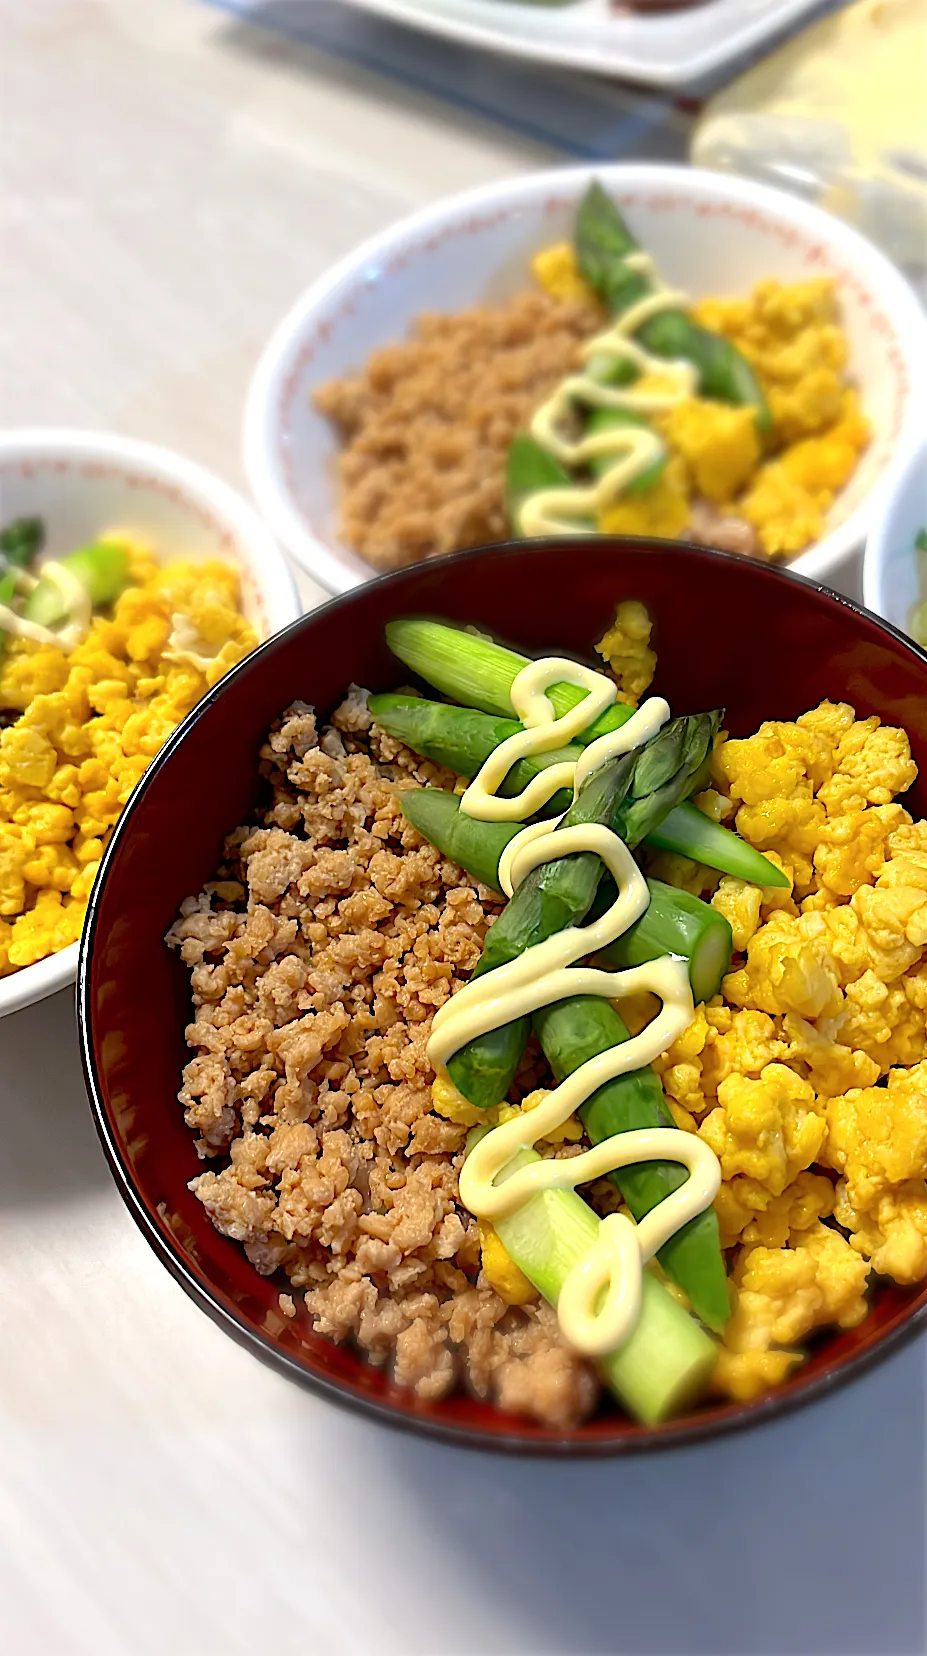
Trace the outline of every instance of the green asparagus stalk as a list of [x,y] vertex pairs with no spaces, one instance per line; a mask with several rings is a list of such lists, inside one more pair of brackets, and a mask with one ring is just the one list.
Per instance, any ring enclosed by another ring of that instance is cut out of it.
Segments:
[[[519,722],[427,700],[406,694],[385,693],[369,696],[368,707],[380,728],[407,745],[415,752],[449,769],[459,776],[473,777],[493,751],[504,741],[523,730]],[[510,770],[499,791],[504,796],[510,797],[523,791],[536,776],[553,764],[576,763],[582,755],[582,746],[572,744],[518,761]],[[545,805],[542,815],[554,815],[567,809],[572,799],[572,791],[561,789]]]
[[[701,395],[753,408],[758,430],[768,432],[773,424],[765,397],[753,369],[735,345],[723,337],[699,326],[684,310],[676,307],[660,311],[635,329],[639,342],[657,357],[691,362],[697,371]],[[578,263],[583,276],[613,316],[619,317],[654,290],[651,275],[631,267],[628,256],[640,250],[623,218],[599,184],[592,183],[577,213],[575,239]],[[507,476],[508,518],[515,534],[521,532],[521,515],[525,500],[539,489],[567,486],[574,480],[562,464],[528,433],[515,438],[510,451]],[[583,408],[580,415],[585,436],[629,426],[653,429],[646,416],[621,408]],[[601,352],[586,362],[586,377],[605,387],[631,383],[638,371],[627,359]],[[665,452],[626,487],[626,494],[639,494],[653,487],[664,469],[669,455]],[[586,470],[594,477],[604,476],[616,463],[613,454],[590,461]],[[587,532],[592,525],[585,519],[576,525]]]
[[641,747],[625,803],[620,827],[616,830],[630,849],[635,849],[689,793],[707,784],[709,761],[723,714],[721,709],[672,719],[648,742]]
[[[575,996],[534,1013],[533,1024],[546,1057],[558,1083],[600,1053],[607,1051],[629,1039],[628,1028],[610,1003],[599,996]],[[716,1215],[710,1208],[679,1230],[659,1251],[660,1264],[687,1294],[695,1311],[710,1327],[721,1328],[731,1312]],[[656,1073],[649,1066],[618,1077],[598,1088],[578,1113],[593,1144],[629,1130],[675,1125]],[[636,1220],[640,1219],[689,1177],[685,1168],[669,1160],[643,1162],[610,1174]]]
[[[94,608],[111,603],[129,583],[129,560],[125,548],[114,542],[101,541],[76,550],[60,560],[61,565],[70,572],[85,589]],[[41,578],[23,606],[24,617],[44,627],[53,628],[68,618],[68,608],[65,594],[53,580],[46,576]]]
[[[526,949],[584,918],[594,898],[604,866],[596,853],[578,853],[548,862],[528,875],[489,932],[474,976],[481,976],[520,956]],[[459,1050],[449,1061],[448,1072],[457,1089],[474,1105],[485,1110],[499,1104],[508,1093],[530,1031],[530,1017],[524,1016],[478,1037]],[[640,750],[633,750],[592,775],[560,825],[561,829],[587,823],[614,825],[620,818],[620,808],[631,782]]]
[[[771,416],[761,386],[750,364],[730,341],[697,325],[683,309],[667,309],[647,320],[636,332],[636,337],[647,350],[662,358],[690,361],[698,370],[701,395],[736,405],[749,405],[755,409],[757,428],[764,433],[771,429]],[[627,256],[641,250],[615,204],[598,183],[592,183],[578,210],[575,239],[579,268],[586,281],[615,317],[623,314],[654,289],[650,275],[629,267]]]
[[18,569],[27,568],[41,550],[45,539],[45,522],[39,517],[22,517],[9,522],[0,532],[0,560],[5,565],[11,565]]
[[[405,665],[444,694],[470,708],[509,719],[514,712],[510,696],[511,683],[529,659],[482,637],[441,623],[416,617],[392,621],[385,627],[389,648]],[[664,819],[659,834],[648,834],[648,841],[763,887],[785,887],[789,882],[780,870],[729,830],[711,820],[690,803],[684,803]],[[622,726],[634,711],[623,703],[616,703],[575,739],[583,745]],[[583,699],[585,692],[571,684],[554,685],[548,694],[558,718]]]
[[[370,696],[369,707],[380,727],[416,752],[467,778],[475,776],[484,762],[501,742],[522,729],[520,723],[406,694],[386,693]],[[690,857],[714,868],[722,867],[751,883],[768,884],[784,881],[774,866],[735,835],[715,824],[701,812],[684,804],[669,813],[662,823],[645,836],[645,843]],[[522,791],[535,776],[552,764],[578,761],[583,748],[576,742],[566,747],[534,755],[515,764],[499,791],[506,797]],[[568,808],[572,795],[568,790],[557,790],[538,815],[557,815]]]
[[[501,740],[523,728],[517,722],[405,694],[391,693],[371,696],[369,705],[379,726],[417,752],[465,777],[473,777]],[[683,803],[645,836],[646,845],[674,852],[759,885],[784,885],[785,877],[757,851],[688,803]],[[550,764],[579,759],[582,749],[578,743],[518,762],[500,791],[507,795],[521,791],[533,777]],[[566,789],[557,792],[539,814],[556,814],[568,808],[571,796]]]
[[[463,776],[473,776],[500,743],[523,729],[518,722],[401,694],[383,694],[370,697],[369,708],[380,727],[419,753]],[[573,744],[516,762],[500,790],[505,797],[517,794],[544,769],[556,763],[575,762],[581,757],[582,746]],[[650,757],[661,754],[673,781],[674,792],[678,792],[679,758],[668,741],[662,741]],[[637,782],[645,782],[642,791],[648,798],[647,817],[655,823],[661,813],[652,797],[656,784],[646,782],[642,772]],[[568,807],[572,794],[562,789],[546,805],[543,814],[557,814]],[[672,848],[691,845],[693,836],[671,832]],[[701,749],[702,733],[690,719],[684,727]],[[702,767],[698,767],[688,772],[695,787]],[[678,739],[684,725],[676,720],[673,727]],[[633,822],[628,824],[635,845],[641,836],[633,832]]]
[[[695,1001],[708,1001],[717,993],[731,962],[732,938],[729,922],[707,903],[665,883],[648,878],[649,906],[642,918],[597,957],[601,964],[617,968],[634,966],[670,954],[686,959]],[[459,797],[439,789],[409,789],[399,796],[403,813],[425,838],[482,884],[499,891],[498,866],[503,849],[521,828],[519,824],[483,823],[459,810]],[[589,917],[597,917],[615,898],[615,887],[607,874],[601,880]]]
[[[716,1344],[649,1270],[644,1269],[641,1314],[630,1336],[618,1350],[595,1364],[605,1384],[636,1419],[653,1426],[696,1402],[708,1385],[716,1357]],[[507,1252],[547,1302],[555,1307],[569,1272],[595,1242],[602,1221],[574,1190],[540,1192],[519,1208],[512,1216],[496,1222],[496,1229]],[[501,1175],[503,1179],[538,1158],[536,1152],[525,1150],[513,1159]]]
[[[506,467],[506,504],[508,520],[514,533],[519,534],[520,514],[525,501],[538,490],[572,486],[573,478],[554,456],[528,433],[521,433],[514,438],[509,448]],[[577,519],[577,529],[588,533],[593,526],[590,520]]]
[[[11,521],[0,533],[0,603],[8,608],[12,607],[17,593],[20,575],[30,565],[41,549],[44,542],[45,530],[43,521],[36,517],[25,517]],[[0,630],[0,655],[2,655],[8,636],[5,631]]]
[[504,849],[521,829],[521,823],[484,822],[461,811],[459,797],[445,790],[409,788],[402,791],[398,797],[403,814],[425,839],[483,885],[501,892],[499,880],[499,862]]
[[788,877],[766,858],[729,829],[714,821],[689,801],[677,807],[647,834],[648,847],[679,854],[706,867],[725,872],[753,885],[780,888],[788,886]]
[[[601,824],[611,829],[633,850],[653,820],[663,814],[685,790],[710,751],[721,714],[713,713],[673,719],[650,741],[609,763],[589,778],[555,832],[582,824]],[[556,859],[530,872],[488,934],[475,975],[482,975],[521,955],[530,947],[584,918],[593,902],[605,868],[599,855],[588,851]],[[457,1089],[475,1106],[488,1109],[505,1099],[526,1042],[531,1021],[526,1017],[479,1036],[455,1054],[447,1068]]]
[[[651,904],[645,916],[599,959],[615,966],[632,965],[670,953],[688,955],[694,995],[699,969],[705,974],[700,986],[706,998],[715,992],[730,960],[731,936],[727,922],[707,905],[656,882],[650,882]],[[399,799],[405,815],[430,841],[488,886],[496,885],[500,851],[517,830],[516,825],[480,823],[460,812],[457,797],[438,790],[405,790]],[[574,998],[534,1014],[534,1025],[555,1075],[560,1080],[588,1059],[628,1039],[627,1027],[608,1002],[592,996]],[[660,1254],[661,1264],[689,1296],[695,1310],[713,1327],[727,1316],[727,1295],[713,1214],[694,1221],[667,1244]],[[598,1089],[580,1113],[593,1144],[617,1132],[638,1128],[674,1125],[657,1076],[649,1067],[618,1078]],[[612,1177],[637,1220],[683,1182],[684,1171],[671,1162],[651,1162],[619,1170]],[[703,910],[706,922],[702,934],[705,952],[700,967],[698,946],[687,929],[688,912]],[[672,927],[678,913],[678,932]]]
[[[394,655],[427,682],[463,706],[510,719],[516,714],[509,695],[513,680],[528,663],[528,658],[469,630],[418,616],[387,621],[385,628],[386,643]],[[619,727],[631,717],[634,709],[617,702],[581,735],[584,744]],[[558,684],[548,692],[558,718],[577,705],[587,693],[574,685]]]
[[[642,416],[631,411],[617,408],[598,408],[589,411],[586,418],[586,434],[592,436],[606,431],[637,427],[652,428]],[[641,494],[652,488],[659,479],[666,467],[668,455],[665,450],[662,457],[652,463],[626,486],[623,492],[629,495]],[[594,477],[599,477],[607,473],[615,464],[615,458],[612,454],[588,461],[588,468]]]
[[[541,490],[574,486],[575,478],[558,459],[529,433],[520,433],[513,440],[508,451],[506,477],[506,503],[508,520],[514,534],[521,535],[521,512],[526,499]],[[622,408],[586,408],[582,414],[585,434],[590,436],[620,428],[636,427],[653,428],[643,416]],[[586,373],[603,385],[616,385],[633,378],[634,370],[620,359],[603,355],[591,360],[586,366]],[[651,488],[663,472],[668,456],[665,450],[662,457],[651,464],[628,485],[625,492],[637,495]],[[593,477],[602,476],[615,465],[615,455],[607,455],[589,461],[587,469]],[[588,533],[595,530],[596,524],[590,517],[576,517],[577,532]]]
[[[644,916],[597,956],[597,963],[617,969],[625,969],[661,958],[668,954],[686,959],[693,996],[696,1002],[709,1002],[720,990],[723,978],[730,969],[733,946],[731,927],[726,918],[708,904],[686,892],[660,881],[648,878],[649,904]],[[600,903],[604,907],[614,900],[615,891],[607,876],[602,880],[590,919],[594,917]]]

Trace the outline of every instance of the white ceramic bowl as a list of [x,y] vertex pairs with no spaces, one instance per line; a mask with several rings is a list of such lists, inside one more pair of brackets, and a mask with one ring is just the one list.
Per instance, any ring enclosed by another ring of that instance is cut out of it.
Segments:
[[927,438],[922,436],[899,456],[881,486],[863,561],[863,599],[866,607],[907,633],[912,609],[917,602],[927,600],[927,557],[915,554],[915,538],[920,530],[927,528]]
[[850,345],[852,369],[875,437],[848,488],[834,505],[826,535],[792,564],[805,575],[826,577],[862,546],[869,526],[872,490],[901,438],[927,409],[927,320],[905,280],[878,250],[844,223],[794,197],[749,181],[697,169],[654,165],[581,166],[511,179],[451,197],[399,222],[352,253],[308,289],[277,328],[259,362],[247,400],[243,460],[260,512],[299,564],[331,592],[342,592],[372,578],[374,569],[338,541],[334,461],[338,446],[334,429],[312,406],[311,393],[318,383],[361,366],[371,349],[404,338],[414,318],[424,310],[448,311],[514,294],[529,282],[527,263],[533,251],[569,235],[577,202],[594,176],[616,197],[643,246],[654,253],[665,280],[694,294],[745,294],[763,276],[792,280],[825,274],[835,279]]
[[[303,612],[292,574],[275,540],[250,507],[232,488],[194,463],[159,447],[112,434],[39,428],[0,432],[0,524],[21,515],[40,515],[46,522],[48,551],[58,556],[96,537],[104,529],[117,527],[138,533],[162,559],[222,557],[240,565],[244,612],[262,637],[269,637]],[[58,991],[76,978],[78,944],[0,980],[0,1017]]]

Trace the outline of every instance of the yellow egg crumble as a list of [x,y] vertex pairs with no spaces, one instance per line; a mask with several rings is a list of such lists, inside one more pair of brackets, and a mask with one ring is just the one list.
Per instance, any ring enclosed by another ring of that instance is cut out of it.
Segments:
[[[646,872],[709,901],[731,924],[734,956],[718,996],[698,1009],[685,1033],[655,1062],[676,1127],[701,1135],[721,1161],[722,1183],[715,1204],[734,1291],[734,1312],[723,1336],[714,1382],[719,1393],[744,1401],[782,1383],[803,1359],[802,1344],[819,1328],[853,1328],[865,1318],[873,1273],[907,1286],[927,1279],[927,821],[915,821],[899,801],[918,775],[905,731],[856,714],[849,704],[825,702],[792,721],[769,721],[745,739],[718,738],[709,785],[694,801],[712,820],[726,823],[786,874],[789,888],[761,888],[668,853],[649,853]],[[647,691],[656,666],[645,606],[627,599],[597,647],[624,698],[635,705]],[[492,1238],[483,1250],[484,1271],[501,1296],[518,1286]],[[659,1010],[653,996],[622,1000],[620,1014],[635,1035]]]
[[[679,537],[690,526],[693,504],[701,500],[753,530],[760,553],[771,558],[795,557],[825,533],[827,515],[840,490],[849,482],[872,434],[846,375],[848,352],[832,280],[822,277],[787,285],[771,279],[759,283],[749,297],[736,299],[707,297],[692,304],[693,320],[732,341],[756,372],[769,406],[773,430],[764,440],[758,434],[752,409],[694,397],[651,419],[667,442],[671,458],[659,480],[647,490],[624,495],[603,513],[597,527],[604,533]],[[579,273],[572,245],[564,242],[544,250],[531,261],[536,280],[554,298],[598,304]]]
[[11,639],[0,659],[0,707],[20,713],[0,734],[0,976],[32,964],[77,940],[106,841],[135,784],[174,728],[226,671],[254,648],[258,638],[241,614],[237,571],[222,562],[175,562],[161,568],[144,549],[130,548],[132,583],[116,602],[111,617],[95,617],[84,641],[69,653],[56,646]]
[[927,1275],[927,829],[894,800],[917,776],[907,736],[873,717],[858,721],[850,705],[824,703],[792,722],[769,721],[752,738],[720,741],[713,758],[713,797],[724,820],[787,873],[791,890],[763,889],[701,869],[689,885],[729,918],[736,954],[720,996],[698,1010],[686,1034],[655,1064],[678,1125],[701,1135],[720,1158],[723,1180],[716,1204],[737,1295],[716,1378],[721,1391],[746,1399],[780,1382],[802,1357],[796,1347],[819,1327],[853,1327],[865,1318],[871,1271],[911,1285]]

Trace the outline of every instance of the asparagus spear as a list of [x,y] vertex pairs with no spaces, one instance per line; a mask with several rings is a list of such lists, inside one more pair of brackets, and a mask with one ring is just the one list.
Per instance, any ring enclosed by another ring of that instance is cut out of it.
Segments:
[[[491,641],[439,622],[413,617],[388,622],[385,630],[389,648],[409,668],[450,698],[489,714],[510,717],[514,712],[510,696],[511,683],[529,659]],[[648,841],[760,886],[783,887],[789,883],[785,875],[734,833],[711,820],[688,802],[677,807],[662,823],[659,833],[648,834]],[[625,723],[634,710],[616,702],[576,739],[582,746]],[[559,717],[583,699],[584,692],[575,685],[554,685],[548,695]],[[481,758],[469,774],[476,774]]]
[[[383,693],[369,696],[368,707],[380,728],[403,742],[417,753],[451,770],[460,776],[473,777],[488,757],[503,741],[522,730],[521,723],[512,719],[497,718],[466,708],[459,708],[405,694]],[[583,747],[572,744],[520,760],[511,769],[499,790],[505,797],[519,793],[543,770],[554,764],[579,761]],[[542,814],[556,815],[569,807],[572,791],[561,789],[547,802]]]
[[[420,754],[466,777],[474,776],[490,753],[508,736],[522,729],[517,722],[405,694],[385,693],[370,697],[369,705],[379,726]],[[783,886],[786,877],[756,850],[688,803],[682,803],[644,837],[648,846],[681,854],[710,867],[734,874],[751,884]],[[582,750],[577,742],[564,748],[534,755],[514,765],[501,791],[504,795],[518,792],[549,764],[578,759]],[[572,795],[561,789],[547,803],[539,815],[555,815],[567,809]]]
[[[0,604],[10,608],[15,600],[20,573],[30,565],[41,549],[44,542],[45,531],[43,521],[36,517],[24,517],[11,521],[0,533]],[[0,654],[2,654],[8,635],[0,630]]]
[[[668,309],[647,320],[637,331],[637,338],[647,350],[660,357],[690,361],[698,369],[701,394],[734,405],[753,405],[758,429],[765,433],[771,429],[771,417],[762,389],[750,364],[730,341],[697,325],[682,309]],[[575,240],[580,273],[613,315],[619,316],[652,291],[651,277],[628,266],[627,257],[640,248],[615,204],[597,182],[592,183],[577,213]]]
[[[597,958],[601,964],[622,969],[672,954],[687,959],[694,999],[707,1002],[716,994],[731,962],[732,932],[727,920],[708,904],[665,883],[648,878],[649,907],[641,918]],[[399,796],[403,813],[427,840],[483,884],[498,890],[498,865],[503,849],[518,832],[521,825],[479,822],[459,810],[459,797],[438,789],[409,789]],[[588,919],[594,918],[614,901],[615,887],[609,875],[603,875]]]
[[[533,1024],[554,1075],[559,1082],[593,1057],[629,1039],[629,1031],[611,1004],[599,996],[575,996],[534,1013]],[[695,1311],[710,1327],[721,1328],[731,1312],[716,1213],[710,1208],[679,1230],[661,1249],[658,1256],[666,1272],[685,1290]],[[593,1145],[619,1133],[636,1129],[675,1125],[656,1073],[649,1066],[612,1079],[597,1090],[578,1112]],[[610,1175],[637,1221],[686,1181],[687,1171],[672,1161],[651,1161],[616,1170]]]
[[19,569],[26,568],[41,551],[45,537],[44,521],[37,517],[22,517],[9,522],[0,532],[0,555],[4,564],[12,565]]
[[504,849],[521,829],[520,823],[484,822],[461,811],[459,797],[445,790],[409,788],[399,793],[399,802],[404,816],[429,842],[482,884],[501,892],[499,880],[499,862]]
[[[508,520],[514,534],[521,534],[521,511],[526,499],[542,489],[570,487],[575,481],[571,472],[530,433],[519,433],[513,440],[508,451],[506,477],[506,503]],[[592,408],[583,410],[585,433],[592,435],[621,428],[636,427],[651,428],[643,416],[622,408]],[[604,384],[622,383],[633,377],[634,369],[619,359],[603,355],[592,360],[586,366],[586,374]],[[652,487],[664,470],[668,456],[665,451],[661,458],[655,461],[627,486],[627,494],[638,494]],[[614,454],[590,460],[587,468],[594,477],[602,476],[615,465]],[[576,517],[577,532],[589,533],[597,527],[589,517]]]
[[[370,698],[370,710],[381,727],[423,755],[463,775],[472,776],[500,743],[523,728],[516,722],[403,695],[376,695]],[[519,792],[530,780],[552,764],[579,760],[582,748],[575,744],[518,761],[501,787],[504,796]],[[677,798],[681,756],[668,738],[652,751],[646,765],[651,766],[661,754],[674,794]],[[659,784],[653,772],[640,769],[636,784],[648,800],[647,809],[648,820],[657,823],[661,813],[653,794]],[[704,753],[704,729],[693,719],[672,722],[678,737],[685,731],[700,753]],[[544,814],[555,814],[568,807],[571,795],[561,789],[546,806]],[[694,787],[701,773],[701,765],[687,770]],[[636,833],[633,820],[629,824],[635,845],[642,836]]]
[[[586,431],[590,435],[628,427],[648,427],[648,422],[640,415],[628,410],[617,408],[598,408],[589,411],[586,420]],[[624,492],[630,495],[646,492],[658,481],[666,466],[668,455],[664,450],[663,456],[650,465],[626,486]],[[615,456],[603,456],[588,461],[588,468],[594,477],[601,477],[615,465]]]
[[[670,307],[647,319],[635,332],[640,343],[653,354],[664,359],[689,361],[697,368],[700,393],[728,403],[753,406],[758,430],[765,433],[772,428],[771,416],[760,384],[749,362],[729,340],[698,325],[684,310]],[[652,277],[629,266],[628,255],[641,251],[617,208],[598,183],[592,183],[577,213],[575,240],[580,271],[613,316],[620,316],[652,291]],[[516,437],[510,450],[507,477],[507,507],[512,531],[519,534],[524,500],[540,489],[567,486],[574,480],[562,464],[528,433]],[[586,436],[630,426],[651,429],[651,424],[643,415],[628,409],[603,407],[583,410],[583,428]],[[637,370],[631,361],[603,352],[591,357],[584,370],[588,378],[603,386],[627,385],[637,377]],[[639,494],[653,487],[666,465],[666,451],[626,487],[627,494]],[[591,460],[587,468],[593,477],[603,477],[615,464],[614,454]],[[588,533],[589,519],[577,519],[577,528]]]
[[[664,814],[684,790],[709,753],[721,714],[715,713],[672,719],[651,741],[612,761],[590,777],[558,827],[562,829],[589,823],[604,824],[634,849],[652,821]],[[584,918],[593,901],[605,869],[600,857],[590,851],[556,859],[532,871],[521,884],[487,936],[475,975],[481,975],[523,954],[530,947]],[[526,1042],[530,1023],[526,1016],[474,1039],[453,1056],[447,1069],[458,1090],[478,1108],[490,1108],[506,1097]]]
[[[603,868],[601,859],[593,853],[579,853],[547,863],[529,873],[488,934],[474,976],[481,976],[522,954],[526,949],[583,918],[594,899]],[[491,1108],[506,1098],[530,1031],[530,1017],[524,1016],[472,1040],[449,1059],[448,1072],[457,1089],[478,1108]],[[592,775],[563,820],[561,827],[602,822],[610,827],[620,820],[620,808],[630,785],[640,749],[631,751]]]
[[[489,714],[512,718],[515,712],[509,695],[513,680],[528,663],[528,658],[473,632],[421,617],[399,618],[386,623],[385,636],[389,648],[406,666],[454,701]],[[634,709],[616,701],[577,740],[585,744],[620,727],[632,716]],[[582,701],[587,692],[572,684],[557,684],[547,692],[558,718]]]
[[[555,457],[528,433],[520,433],[512,440],[508,452],[506,468],[506,503],[508,520],[513,532],[519,534],[521,508],[527,498],[541,489],[567,487],[573,483],[572,476]],[[593,526],[588,519],[577,519],[577,528],[588,533]]]
[[[598,958],[618,967],[660,957],[667,952],[687,956],[695,998],[711,998],[730,962],[731,936],[729,924],[705,903],[650,880],[651,905],[639,922]],[[405,816],[434,844],[485,884],[496,885],[500,853],[517,830],[517,825],[480,823],[460,812],[457,797],[437,790],[407,790],[399,797]],[[560,1080],[588,1059],[628,1038],[627,1027],[609,1004],[597,996],[575,997],[534,1015],[534,1025],[555,1075]],[[727,1316],[727,1293],[714,1216],[710,1214],[692,1222],[660,1251],[661,1264],[687,1293],[698,1314],[715,1327]],[[674,1125],[658,1077],[649,1067],[618,1078],[598,1089],[580,1113],[592,1143],[631,1128]],[[674,1163],[660,1161],[619,1170],[612,1176],[637,1220],[682,1183],[685,1173]],[[703,912],[701,932],[687,928],[698,910]],[[607,877],[603,881],[593,908],[601,909]]]
[[[708,1002],[719,992],[723,978],[730,969],[733,942],[730,924],[723,915],[702,900],[663,882],[647,878],[650,900],[646,914],[597,957],[600,964],[621,970],[672,954],[687,959],[693,996],[696,1002]],[[606,906],[615,899],[611,881],[607,877],[601,881],[597,900]]]
[[[596,1366],[605,1384],[634,1417],[652,1426],[694,1403],[707,1387],[716,1357],[715,1343],[648,1269],[644,1269],[641,1313],[632,1334],[617,1351],[598,1361]],[[550,1305],[556,1306],[567,1275],[594,1243],[602,1221],[574,1190],[545,1191],[531,1198],[509,1217],[496,1222],[496,1230],[510,1256]],[[536,1152],[524,1149],[499,1176],[503,1179],[538,1158]]]
[[[114,542],[100,541],[76,550],[60,560],[61,565],[70,572],[85,589],[94,608],[111,602],[128,586],[129,570],[128,555],[124,547]],[[46,576],[41,578],[24,605],[23,616],[42,626],[54,628],[67,618],[68,610],[65,594],[53,580]]]

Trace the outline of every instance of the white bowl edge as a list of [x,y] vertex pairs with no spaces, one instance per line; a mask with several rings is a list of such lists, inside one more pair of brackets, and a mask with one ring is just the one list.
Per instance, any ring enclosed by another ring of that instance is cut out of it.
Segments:
[[922,589],[918,580],[914,540],[919,530],[927,526],[927,437],[921,435],[903,449],[881,483],[874,504],[872,525],[866,544],[863,562],[863,601],[866,607],[901,630],[907,632],[911,608],[919,599],[927,601],[927,588]]
[[[261,591],[268,637],[299,617],[303,608],[292,571],[274,537],[253,507],[231,485],[192,460],[156,444],[110,432],[77,428],[25,427],[0,430],[0,466],[53,462],[56,458],[129,468],[160,482],[178,486],[190,499],[202,504],[233,539]],[[64,988],[75,980],[80,944],[75,943],[56,953],[0,979],[0,1018],[21,1009]]]

